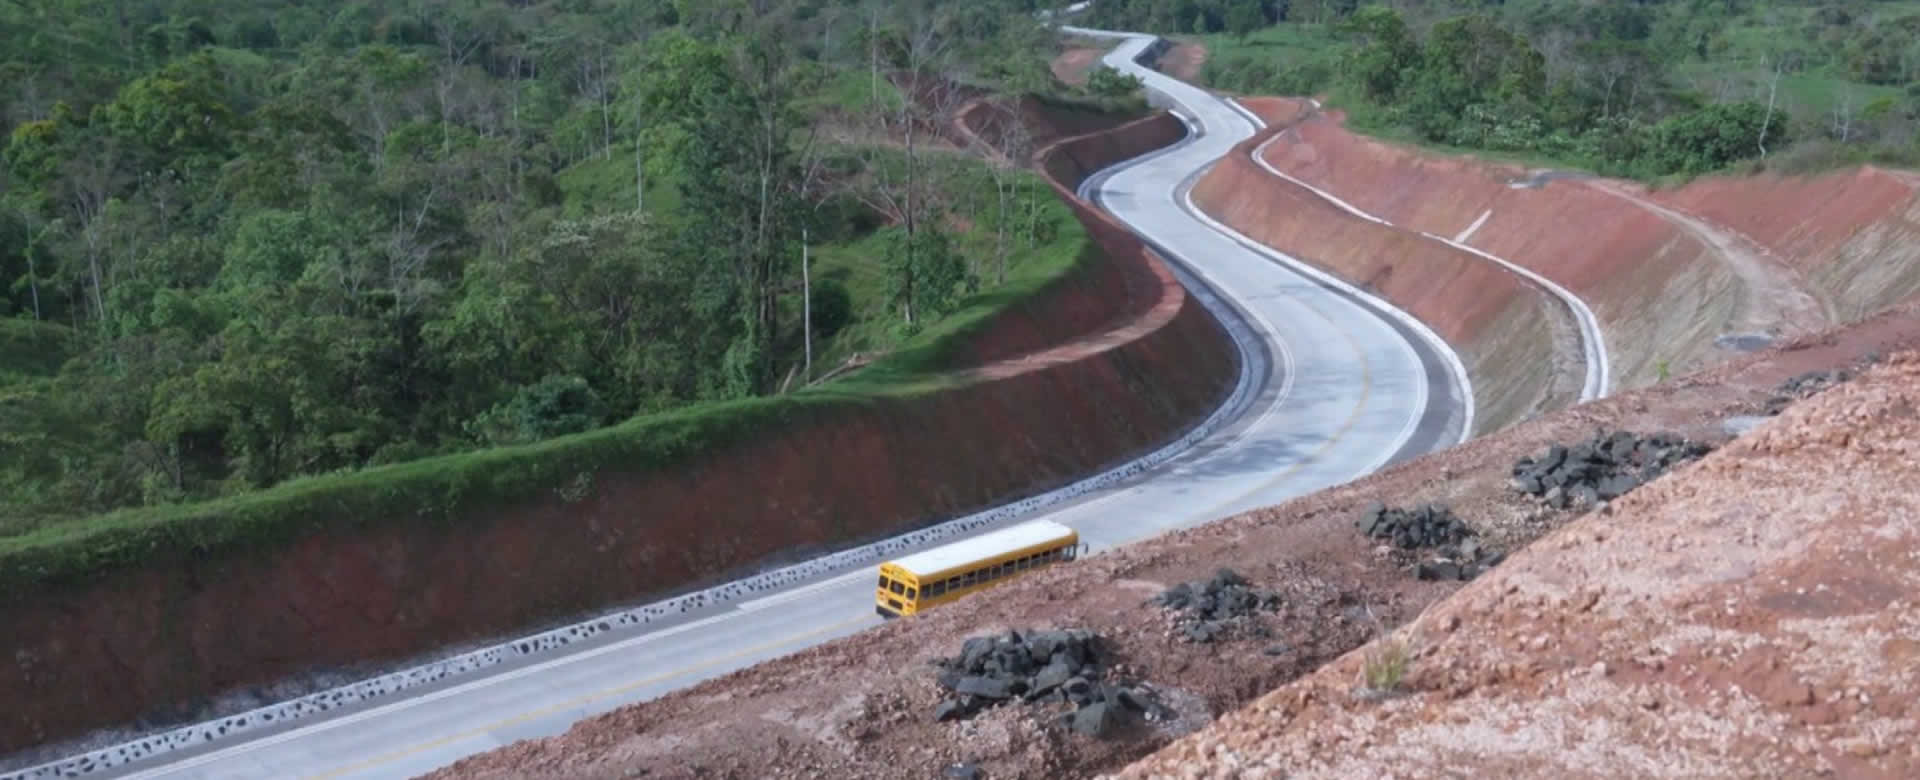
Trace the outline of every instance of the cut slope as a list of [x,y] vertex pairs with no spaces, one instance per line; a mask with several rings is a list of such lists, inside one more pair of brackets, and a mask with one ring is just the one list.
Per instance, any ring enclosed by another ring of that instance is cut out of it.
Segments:
[[1852,320],[1920,292],[1920,181],[1911,173],[1864,167],[1807,177],[1713,177],[1697,180],[1675,190],[1652,193],[1653,201],[1685,212],[1764,247],[1816,286],[1841,321]]
[[[298,539],[179,559],[165,555],[79,582],[61,581],[12,588],[0,632],[16,638],[12,663],[0,672],[0,752],[19,749],[145,716],[181,717],[207,696],[243,685],[269,683],[303,671],[391,660],[624,601],[673,593],[766,564],[920,527],[938,519],[1051,488],[1170,440],[1214,408],[1233,385],[1236,353],[1219,324],[1125,231],[1054,184],[1102,252],[1081,275],[1049,287],[1026,317],[1062,310],[1099,328],[1044,352],[1008,357],[995,343],[1059,342],[1060,327],[988,326],[971,357],[1000,359],[907,391],[866,397],[820,392],[754,420],[753,435],[658,463],[582,462],[576,488],[504,503],[450,523],[369,521],[343,499],[334,518],[320,518]],[[1090,137],[1059,145],[1083,164],[1110,162],[1150,150]],[[678,430],[682,442],[713,440]],[[1149,144],[1161,135],[1125,136]]]
[[1908,489],[1920,474],[1920,354],[1906,353],[1789,411],[1708,458],[1672,473],[1531,547],[1395,634],[1417,648],[1404,696],[1364,702],[1352,692],[1366,653],[1350,654],[1127,769],[1122,778],[1278,777],[1328,778],[1443,773],[1465,766],[1484,776],[1619,777],[1912,777],[1920,773],[1920,703],[1910,694],[1920,682],[1920,556],[1920,494]]
[[[1193,203],[1210,216],[1250,238],[1314,264],[1374,292],[1423,320],[1460,353],[1472,377],[1476,406],[1476,434],[1499,429],[1537,413],[1573,402],[1584,378],[1576,327],[1544,293],[1493,263],[1407,230],[1359,218],[1305,188],[1261,170],[1250,157],[1252,151],[1290,128],[1281,123],[1255,134],[1219,161],[1192,188]],[[1276,101],[1261,101],[1248,109],[1281,117],[1300,112]]]
[[[1146,540],[1009,582],[988,598],[969,599],[581,722],[559,737],[523,741],[437,771],[432,778],[593,778],[619,775],[867,778],[934,777],[956,762],[971,763],[992,778],[1084,777],[1115,769],[1284,682],[1305,674],[1366,641],[1374,618],[1394,625],[1461,587],[1456,583],[1417,581],[1353,531],[1354,514],[1373,499],[1408,505],[1444,500],[1494,544],[1519,546],[1571,518],[1517,497],[1506,487],[1512,462],[1554,443],[1590,436],[1595,425],[1723,438],[1722,419],[1764,402],[1780,382],[1807,370],[1845,364],[1873,350],[1890,351],[1920,343],[1920,312],[1908,309],[1783,350],[1738,357],[1696,381],[1672,382],[1561,411],[1285,504]],[[1180,717],[1096,741],[1055,728],[1046,704],[1002,706],[962,722],[936,722],[931,715],[943,695],[926,660],[955,653],[965,638],[1024,628],[1086,627],[1107,638],[1115,675],[1146,682]],[[1193,645],[1182,641],[1152,597],[1171,584],[1210,577],[1226,565],[1261,587],[1282,592],[1281,608],[1268,619],[1269,635]]]
[[1346,132],[1333,115],[1308,120],[1266,150],[1265,160],[1279,169],[1409,228],[1464,238],[1465,243],[1517,262],[1569,288],[1591,304],[1605,328],[1619,386],[1635,387],[1724,358],[1729,349],[1748,349],[1863,315],[1920,291],[1914,237],[1920,236],[1920,206],[1911,183],[1897,174],[1869,168],[1814,177],[1724,177],[1699,180],[1678,189],[1651,193],[1636,185],[1427,154]]

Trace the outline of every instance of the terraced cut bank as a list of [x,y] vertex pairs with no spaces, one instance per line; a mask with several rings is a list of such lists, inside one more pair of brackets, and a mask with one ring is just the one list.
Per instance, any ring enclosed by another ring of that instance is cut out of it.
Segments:
[[[513,745],[436,772],[434,778],[548,778],[616,775],[869,778],[934,777],[955,766],[988,778],[1085,777],[1116,770],[1168,744],[1186,745],[1212,719],[1323,667],[1330,695],[1352,696],[1365,654],[1346,655],[1456,592],[1497,596],[1506,573],[1518,564],[1550,574],[1558,550],[1533,541],[1569,526],[1606,537],[1628,510],[1662,496],[1686,496],[1728,447],[1759,453],[1730,434],[1726,420],[1760,414],[1790,378],[1920,345],[1920,308],[1908,306],[1859,324],[1742,357],[1710,370],[1543,417],[1319,494],[1102,554],[1007,584],[988,598],[963,601],[578,724],[565,735]],[[1097,739],[1060,726],[1059,713],[1000,705],[942,723],[931,714],[955,693],[941,686],[929,665],[971,638],[1073,628],[1100,636],[1104,668],[1152,686],[1156,700],[1178,716],[1145,729]],[[1601,509],[1558,509],[1511,486],[1515,462],[1592,440],[1596,430],[1656,431],[1715,446],[1715,454],[1678,464]],[[1507,559],[1470,582],[1412,577],[1396,546],[1361,534],[1353,523],[1376,501],[1397,509],[1442,504],[1488,549],[1510,550]],[[1211,642],[1192,641],[1177,611],[1157,602],[1172,587],[1210,581],[1225,566],[1255,590],[1275,594],[1255,615],[1271,636],[1228,633]],[[1543,628],[1518,636],[1461,629],[1450,642],[1496,642],[1510,670],[1552,659],[1532,647]],[[1407,679],[1419,692],[1435,662],[1417,643]],[[1484,607],[1492,614],[1557,614],[1548,602]],[[1848,686],[1815,682],[1822,706],[1832,707]],[[1367,708],[1396,707],[1410,698],[1397,694],[1365,700]],[[1530,713],[1524,694],[1511,692],[1502,707]],[[1637,681],[1619,660],[1606,660],[1618,679]],[[1183,776],[1178,764],[1134,777]],[[1737,550],[1722,529],[1715,549]],[[1324,776],[1379,776],[1377,768]],[[1226,776],[1198,763],[1199,776]],[[1897,744],[1872,743],[1871,750],[1903,749]],[[1719,492],[1721,510],[1739,502]],[[1639,687],[1617,694],[1631,704]],[[1484,625],[1462,613],[1462,627]],[[1351,743],[1340,755],[1366,754]]]

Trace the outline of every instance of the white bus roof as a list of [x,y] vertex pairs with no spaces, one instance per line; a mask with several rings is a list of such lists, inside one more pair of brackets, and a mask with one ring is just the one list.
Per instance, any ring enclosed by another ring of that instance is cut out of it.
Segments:
[[895,565],[918,576],[933,574],[1015,550],[1049,542],[1063,541],[1076,533],[1070,528],[1052,521],[1037,520],[973,537],[890,561]]

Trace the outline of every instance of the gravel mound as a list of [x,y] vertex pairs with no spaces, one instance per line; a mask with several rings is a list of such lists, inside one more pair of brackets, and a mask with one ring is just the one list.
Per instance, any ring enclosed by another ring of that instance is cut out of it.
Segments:
[[1674,467],[1699,458],[1712,451],[1712,445],[1665,433],[1645,436],[1626,431],[1608,434],[1603,431],[1591,439],[1572,446],[1554,445],[1540,458],[1522,457],[1512,468],[1511,488],[1521,493],[1542,498],[1548,505],[1558,509],[1595,505],[1613,500],[1654,479]]
[[1401,551],[1429,550],[1433,553],[1414,563],[1412,567],[1416,578],[1422,580],[1470,580],[1504,560],[1504,553],[1485,548],[1477,538],[1476,532],[1457,517],[1445,504],[1427,504],[1413,509],[1391,508],[1377,501],[1363,509],[1354,525],[1365,536],[1389,541]]
[[933,713],[936,721],[964,719],[992,707],[1017,701],[1027,703],[1066,702],[1073,708],[1056,716],[1059,724],[1075,732],[1096,738],[1105,737],[1136,716],[1152,722],[1170,717],[1145,686],[1129,687],[1103,681],[1106,669],[1099,637],[1088,630],[1068,629],[1049,631],[1011,631],[1004,635],[965,639],[958,657],[936,659],[939,686],[953,694],[939,703]]
[[[1176,584],[1152,599],[1152,603],[1169,609],[1175,616],[1175,634],[1189,642],[1206,643],[1229,638],[1261,611],[1271,612],[1281,605],[1281,596],[1276,592],[1255,588],[1242,576],[1229,568],[1220,568],[1210,580]],[[1253,624],[1249,627],[1252,635],[1264,637],[1270,635],[1263,625]]]

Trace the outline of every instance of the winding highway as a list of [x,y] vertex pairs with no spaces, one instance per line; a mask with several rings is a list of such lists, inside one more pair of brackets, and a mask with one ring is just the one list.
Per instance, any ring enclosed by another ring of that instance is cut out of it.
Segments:
[[[1245,374],[1224,423],[1181,453],[1124,481],[998,524],[1045,517],[1077,529],[1093,553],[1350,481],[1394,462],[1455,444],[1471,429],[1471,393],[1458,357],[1416,321],[1310,268],[1251,243],[1204,218],[1187,201],[1186,190],[1205,168],[1255,131],[1255,121],[1239,107],[1136,63],[1155,41],[1150,37],[1067,28],[1120,41],[1106,62],[1143,79],[1157,102],[1179,113],[1191,132],[1180,144],[1105,170],[1088,181],[1082,193],[1107,209],[1170,259],[1182,281],[1236,335]],[[635,629],[609,632],[539,655],[232,736],[213,736],[132,761],[50,765],[0,777],[247,778],[408,778],[522,739],[558,734],[574,722],[876,625],[869,565],[861,565],[777,592],[721,604]]]

